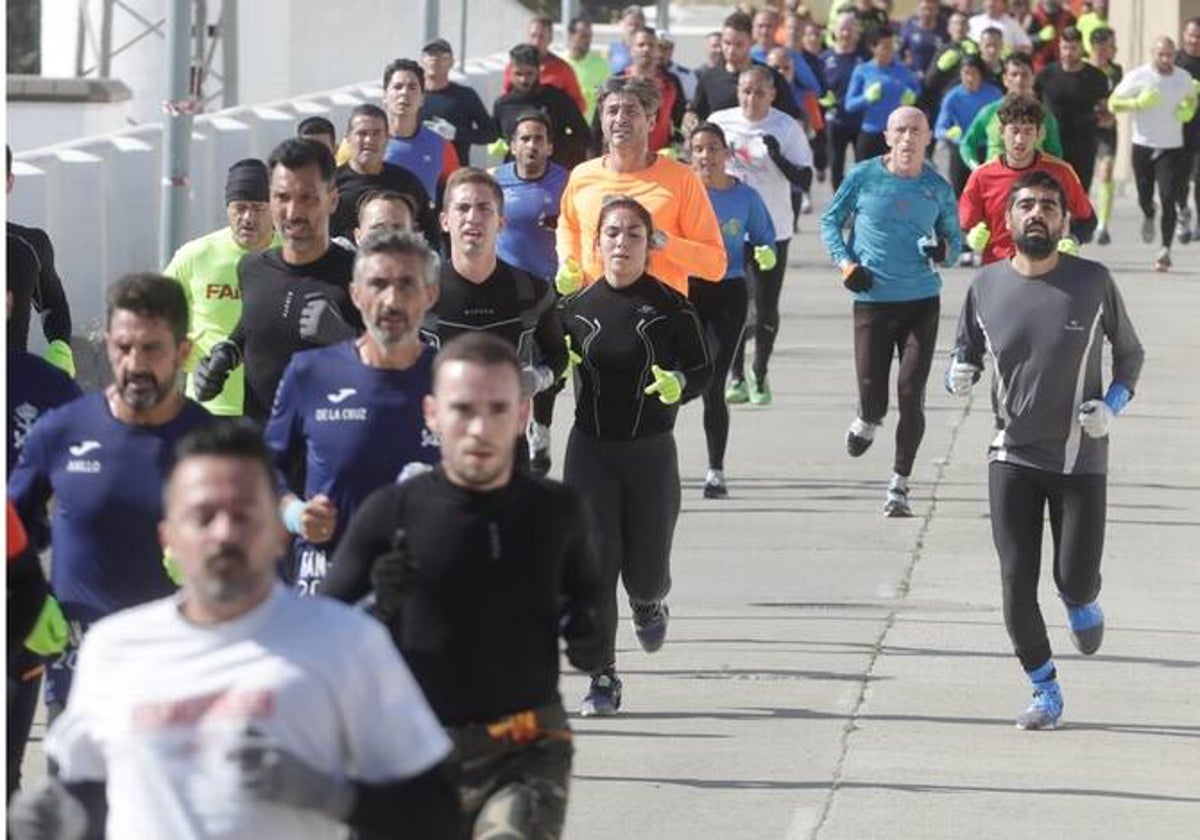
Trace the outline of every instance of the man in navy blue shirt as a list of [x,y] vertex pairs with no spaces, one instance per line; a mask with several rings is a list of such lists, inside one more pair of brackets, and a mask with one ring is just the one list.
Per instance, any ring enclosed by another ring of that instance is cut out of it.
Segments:
[[353,511],[373,491],[394,481],[409,462],[435,464],[441,456],[436,438],[425,426],[421,401],[430,393],[433,349],[420,341],[419,328],[438,295],[440,270],[438,257],[418,234],[386,231],[368,235],[358,246],[350,295],[367,328],[358,339],[295,354],[283,376],[264,435],[281,473],[295,476],[296,460],[304,460],[305,486],[289,488],[283,500],[283,517],[288,530],[295,535],[288,578],[302,594],[314,594]]
[[[213,418],[203,407],[183,396],[176,384],[191,345],[187,340],[188,304],[178,283],[156,274],[133,274],[120,279],[109,291],[105,342],[115,382],[102,391],[92,392],[47,414],[31,429],[16,467],[9,479],[8,492],[36,546],[54,538],[51,585],[72,628],[72,639],[64,653],[50,667],[45,698],[52,715],[62,708],[69,690],[74,652],[86,627],[108,614],[170,594],[175,587],[164,568],[157,527],[162,517],[163,480],[172,463],[175,443],[186,433]],[[51,495],[56,499],[48,535],[41,524]]]
[[919,0],[916,13],[903,24],[900,31],[900,60],[917,74],[923,76],[932,62],[935,55],[947,41],[946,31],[940,25],[938,14],[939,4],[934,0]]

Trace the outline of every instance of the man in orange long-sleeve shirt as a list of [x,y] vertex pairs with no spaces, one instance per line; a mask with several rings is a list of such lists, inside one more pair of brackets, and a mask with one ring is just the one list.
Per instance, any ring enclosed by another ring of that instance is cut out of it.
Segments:
[[600,208],[606,195],[631,196],[650,211],[657,231],[665,235],[665,242],[652,251],[647,272],[687,296],[689,275],[716,282],[725,274],[726,256],[719,226],[703,184],[687,166],[649,151],[649,131],[659,107],[658,93],[653,83],[647,79],[612,77],[599,92],[597,108],[608,153],[574,168],[562,197],[556,240],[560,268],[556,282],[560,292],[567,293],[598,278],[602,271],[595,245]]
[[960,227],[967,232],[966,240],[972,249],[981,252],[984,265],[1013,256],[1015,249],[1006,219],[1009,190],[1016,179],[1027,172],[1038,170],[1051,174],[1063,187],[1071,220],[1071,236],[1060,241],[1060,250],[1076,251],[1078,243],[1089,241],[1097,223],[1096,215],[1076,173],[1064,160],[1036,150],[1044,119],[1044,108],[1035,98],[1010,93],[996,111],[1004,141],[1004,152],[972,172],[960,197],[958,210]]

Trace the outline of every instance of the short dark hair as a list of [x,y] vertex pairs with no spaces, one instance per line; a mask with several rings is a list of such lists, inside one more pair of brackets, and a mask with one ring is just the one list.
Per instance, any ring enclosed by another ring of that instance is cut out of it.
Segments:
[[383,88],[387,88],[393,75],[397,72],[404,71],[412,73],[417,79],[419,85],[423,92],[425,85],[425,76],[424,71],[420,64],[412,59],[404,58],[398,58],[389,63],[384,69],[383,74]]
[[1059,35],[1060,40],[1069,42],[1082,44],[1083,40],[1082,34],[1079,29],[1074,26],[1068,26],[1061,31]]
[[656,86],[653,81],[641,77],[619,76],[610,76],[597,88],[596,99],[596,108],[599,113],[608,97],[615,94],[628,94],[637,98],[647,116],[652,120],[656,118],[661,102],[660,95]]
[[175,460],[165,485],[164,493],[170,485],[170,478],[186,459],[198,457],[217,457],[247,460],[260,467],[267,478],[273,496],[277,495],[272,456],[264,440],[261,429],[252,421],[244,418],[220,417],[199,426],[182,437],[175,446]]
[[984,36],[997,37],[1003,39],[1004,35],[1003,30],[998,27],[992,26],[987,26],[980,34],[980,41]]
[[357,117],[367,117],[379,120],[383,122],[386,128],[388,121],[387,113],[380,106],[370,103],[363,103],[358,105],[351,111],[347,120],[347,132],[348,134],[353,121]]
[[997,118],[1001,126],[1018,123],[1032,123],[1040,127],[1045,121],[1045,111],[1041,103],[1035,97],[1016,94],[1006,94],[996,112]]
[[552,18],[545,14],[539,14],[541,13],[535,15],[530,19],[529,24],[537,24],[540,26],[545,26],[553,29],[554,21]]
[[732,13],[725,18],[722,23],[722,29],[731,29],[749,35],[753,33],[753,20],[750,15],[739,11]]
[[140,317],[161,320],[168,325],[177,344],[183,342],[187,338],[189,323],[189,312],[187,300],[178,281],[153,272],[138,272],[124,275],[111,286],[107,293],[106,326],[110,327],[113,316],[118,311],[128,311]]
[[479,184],[488,187],[496,198],[498,211],[502,214],[504,205],[504,197],[502,188],[493,176],[485,170],[474,167],[460,167],[449,176],[446,182],[443,194],[443,200],[445,204],[449,204],[452,190],[463,184]]
[[415,225],[419,216],[419,211],[416,199],[407,193],[386,189],[367,190],[357,199],[356,206],[355,219],[361,222],[361,215],[364,208],[369,204],[376,201],[400,202],[406,205],[409,209]]
[[1065,190],[1059,180],[1049,173],[1043,170],[1032,170],[1021,175],[1011,184],[1006,205],[1007,209],[1011,209],[1015,202],[1016,196],[1021,190],[1029,188],[1041,188],[1055,192],[1061,209],[1066,213],[1066,195]]
[[986,65],[981,56],[977,55],[966,55],[962,58],[961,65],[962,68],[973,68],[986,77],[987,70]]
[[336,140],[337,135],[334,124],[326,117],[315,115],[302,119],[297,127],[297,137],[306,138],[321,135],[327,135]]
[[531,44],[525,43],[517,45],[510,49],[509,54],[510,60],[512,64],[519,64],[541,68],[542,58],[536,47]]
[[457,361],[475,364],[487,367],[502,366],[511,368],[519,377],[520,368],[515,348],[510,343],[490,332],[482,331],[469,331],[456,337],[440,349],[433,363],[432,378],[436,386],[440,369],[447,363]]
[[353,277],[356,282],[359,278],[360,265],[375,254],[410,255],[420,258],[423,264],[425,285],[430,287],[439,283],[441,262],[438,255],[428,244],[422,235],[416,232],[389,230],[378,230],[367,235],[362,242],[358,244],[353,267]]
[[890,30],[883,27],[879,27],[871,29],[867,32],[863,40],[865,45],[868,50],[873,50],[875,46],[885,39],[892,39],[893,35]]
[[520,112],[513,121],[509,139],[515,137],[518,127],[523,123],[531,121],[537,122],[545,127],[549,138],[553,141],[554,133],[554,128],[550,116],[540,109],[530,109]]
[[593,22],[590,16],[584,14],[580,14],[571,19],[568,25],[568,32],[572,34],[583,24],[592,24]]
[[1003,63],[1004,69],[1007,70],[1008,66],[1012,64],[1019,64],[1031,70],[1032,72],[1033,66],[1032,59],[1028,54],[1017,52],[1013,52],[1004,58]]
[[1088,40],[1093,45],[1111,40],[1115,36],[1115,32],[1112,28],[1105,26],[1100,26],[1091,31]]
[[327,184],[332,184],[335,178],[336,164],[333,154],[327,146],[319,142],[301,138],[288,138],[275,147],[267,162],[268,171],[273,173],[278,164],[291,171],[296,171],[311,165],[318,166],[322,180]]
[[646,33],[648,34],[657,41],[658,35],[655,28],[647,25],[648,26],[641,26],[634,29],[632,34],[635,35],[642,33]]
[[724,131],[719,125],[709,122],[703,122],[694,127],[689,136],[689,141],[694,138],[699,134],[704,133],[710,134],[717,138],[723,147],[728,149],[728,141]]

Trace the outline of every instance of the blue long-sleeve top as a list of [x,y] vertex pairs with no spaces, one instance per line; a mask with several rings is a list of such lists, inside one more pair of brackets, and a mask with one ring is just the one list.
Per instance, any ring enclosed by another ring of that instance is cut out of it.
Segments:
[[758,192],[744,183],[736,180],[730,188],[720,189],[710,186],[706,189],[719,224],[727,257],[727,267],[722,280],[743,278],[745,274],[746,243],[753,247],[768,245],[774,248],[776,237],[775,229],[766,206]]
[[950,89],[943,98],[936,122],[934,132],[937,139],[946,139],[946,131],[956,125],[960,127],[964,134],[979,111],[986,105],[1002,97],[1002,92],[996,86],[985,82],[973,94],[960,84]]
[[[846,110],[863,113],[862,130],[871,133],[883,132],[891,112],[902,105],[902,97],[906,89],[914,95],[919,94],[920,86],[914,75],[903,65],[896,61],[882,67],[872,60],[856,66],[851,75],[845,99]],[[875,102],[868,102],[864,91],[877,81],[882,87],[882,96]]]
[[821,60],[826,88],[837,96],[837,105],[827,113],[827,119],[845,128],[856,129],[861,123],[861,114],[846,110],[846,95],[852,73],[864,60],[859,52],[841,53],[834,50],[825,50],[821,55]]
[[[819,96],[823,94],[823,85],[806,62],[801,52],[789,49],[792,63],[794,69],[793,78],[789,80],[793,85],[805,90],[813,91]],[[767,63],[767,50],[757,44],[752,47],[750,52],[751,58],[764,64]]]
[[[947,242],[946,264],[952,263],[962,251],[962,236],[959,228],[955,194],[949,183],[926,161],[917,177],[902,177],[888,172],[882,155],[856,165],[850,170],[821,219],[822,241],[833,263],[854,262],[866,267],[873,274],[874,284],[870,290],[854,294],[859,302],[898,302],[936,297],[940,294],[941,280],[932,263],[920,250],[917,240],[935,233]],[[855,218],[847,239],[843,234],[844,224],[851,215]]]

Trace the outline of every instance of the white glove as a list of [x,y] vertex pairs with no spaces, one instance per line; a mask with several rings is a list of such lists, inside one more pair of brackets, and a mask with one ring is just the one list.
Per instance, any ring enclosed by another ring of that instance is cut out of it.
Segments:
[[31,786],[17,792],[9,804],[9,825],[12,837],[16,840],[82,840],[88,829],[88,816],[83,804],[57,779],[48,777]]
[[345,821],[353,809],[356,794],[352,783],[341,775],[324,773],[280,746],[275,739],[252,727],[241,734],[240,741],[229,751],[229,756],[240,772],[240,786],[252,796],[290,808],[317,811],[339,822]]
[[1115,414],[1105,401],[1099,399],[1087,400],[1079,406],[1078,419],[1085,434],[1093,438],[1102,438],[1108,435],[1110,426]]
[[979,379],[981,372],[980,367],[956,360],[952,363],[945,376],[946,389],[955,396],[962,397],[969,395],[974,385]]
[[530,365],[522,368],[521,375],[522,390],[525,395],[531,396],[550,388],[554,383],[554,375],[551,369],[544,365]]

